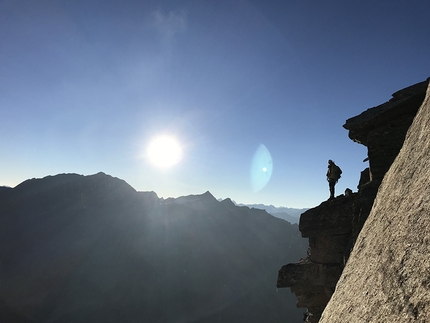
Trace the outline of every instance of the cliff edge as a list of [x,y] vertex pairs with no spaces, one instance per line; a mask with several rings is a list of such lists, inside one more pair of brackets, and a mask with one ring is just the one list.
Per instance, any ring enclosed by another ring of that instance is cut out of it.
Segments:
[[[310,323],[319,322],[323,312],[334,294],[340,277],[346,274],[345,266],[348,262],[349,274],[354,273],[359,276],[365,266],[372,266],[364,255],[362,266],[358,263],[351,267],[349,259],[358,237],[369,216],[382,181],[402,148],[406,136],[410,137],[411,131],[416,131],[411,125],[419,120],[417,114],[421,107],[428,103],[427,87],[430,79],[426,80],[392,94],[392,99],[378,106],[369,109],[357,116],[347,120],[344,126],[349,132],[350,139],[367,147],[369,167],[362,171],[356,194],[350,191],[305,212],[301,216],[299,226],[302,236],[309,239],[308,255],[295,264],[287,264],[280,269],[278,276],[277,287],[289,287],[298,299],[297,307],[308,308],[303,321]],[[416,162],[409,158],[410,165],[405,166],[406,176],[413,178],[416,173]],[[413,152],[418,156],[426,156],[426,145]],[[395,207],[390,209],[392,218],[401,213]],[[351,320],[343,318],[341,309],[338,313],[344,322]],[[390,245],[392,240],[381,240],[386,245]],[[412,194],[412,199],[417,197],[410,191],[402,194]],[[369,320],[361,318],[356,322],[366,322]],[[392,249],[392,255],[402,249]],[[331,316],[326,322],[336,322]],[[425,135],[417,135],[416,142]],[[424,131],[427,124],[423,124],[420,129]],[[381,263],[379,259],[375,257],[372,261]],[[338,301],[346,305],[341,296]],[[385,225],[378,230],[386,230]],[[355,297],[356,290],[350,295]],[[373,235],[379,238],[377,231]],[[417,313],[412,305],[412,312]],[[355,301],[349,305],[354,306]],[[397,199],[402,199],[401,194]],[[386,198],[380,201],[385,202]]]
[[430,197],[429,193],[430,181],[430,90],[428,87],[426,97],[408,132],[403,146],[394,162],[384,178],[369,216],[359,235],[357,242],[330,301],[319,322],[430,322]]

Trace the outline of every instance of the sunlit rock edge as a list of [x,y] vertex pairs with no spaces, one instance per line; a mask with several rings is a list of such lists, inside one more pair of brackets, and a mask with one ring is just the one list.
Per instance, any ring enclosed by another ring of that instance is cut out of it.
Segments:
[[318,323],[325,308],[334,292],[338,281],[360,232],[369,215],[382,180],[402,148],[407,133],[425,98],[430,78],[425,81],[415,84],[394,93],[389,101],[367,110],[355,117],[348,119],[343,127],[349,131],[348,135],[350,139],[367,147],[369,156],[364,161],[369,161],[369,167],[361,172],[357,193],[349,192],[336,197],[336,199],[324,202],[318,206],[308,210],[300,216],[299,229],[303,238],[309,238],[309,245],[307,256],[297,263],[284,265],[278,272],[277,287],[289,287],[298,299],[297,306],[307,308],[304,319],[308,323]]
[[360,234],[346,266],[338,283],[336,289],[319,322],[430,322],[430,250],[429,246],[430,238],[430,198],[429,194],[430,180],[430,161],[429,157],[430,139],[430,91],[428,87],[426,97],[408,132],[403,146],[391,167],[386,174],[380,187],[371,212]]

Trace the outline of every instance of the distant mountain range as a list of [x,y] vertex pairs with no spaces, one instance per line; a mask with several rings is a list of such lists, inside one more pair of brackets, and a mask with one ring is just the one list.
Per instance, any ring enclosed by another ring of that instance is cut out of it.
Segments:
[[239,206],[246,206],[252,208],[264,210],[270,214],[274,216],[285,220],[293,224],[295,223],[297,224],[299,223],[300,215],[310,208],[300,208],[302,209],[283,207],[276,207],[272,205],[256,204],[236,204]]
[[115,322],[187,323],[288,322],[302,322],[303,311],[297,309],[295,296],[287,290],[276,290],[277,273],[283,264],[298,261],[307,249],[307,241],[301,237],[298,227],[256,208],[237,206],[229,199],[218,201],[209,192],[175,199],[161,199],[153,192],[138,192],[124,181],[102,173],[89,176],[66,174],[28,180],[13,188],[0,188],[0,322],[12,323]]

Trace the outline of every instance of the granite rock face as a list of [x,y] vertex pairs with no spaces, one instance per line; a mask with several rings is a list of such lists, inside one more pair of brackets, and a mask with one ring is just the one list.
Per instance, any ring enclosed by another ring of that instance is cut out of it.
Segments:
[[[424,100],[429,79],[427,80],[394,93],[391,100],[379,106],[369,109],[357,116],[347,120],[344,126],[349,132],[349,137],[354,141],[365,145],[368,150],[369,167],[362,171],[358,187],[358,192],[346,196],[342,195],[333,200],[324,202],[318,206],[305,212],[301,215],[299,227],[302,237],[309,238],[309,247],[307,256],[298,263],[285,265],[279,271],[277,287],[289,287],[296,296],[298,300],[297,306],[307,308],[304,322],[319,322],[322,314],[334,291],[359,234],[369,215],[382,180],[395,159],[404,143],[406,134]],[[333,322],[329,319],[325,322]],[[344,322],[349,320],[338,320]]]
[[430,197],[429,193],[430,177],[430,87],[426,97],[407,134],[403,147],[383,180],[369,217],[359,235],[357,242],[332,298],[323,314],[321,323],[348,322],[430,322]]
[[309,238],[308,256],[295,264],[288,264],[282,267],[279,272],[277,287],[290,287],[298,300],[297,306],[307,308],[308,312],[305,315],[306,322],[317,322],[334,291],[349,253],[351,236],[353,229],[354,207],[359,198],[359,193],[353,193],[347,197],[341,196],[331,201],[324,202],[319,206],[303,213],[300,219],[299,229],[303,237]]
[[368,154],[370,169],[370,179],[381,181],[387,171],[394,160],[403,144],[406,133],[410,126],[425,96],[428,80],[411,86],[392,94],[393,98],[389,101],[376,107],[369,109],[357,116],[347,120],[344,128],[349,129],[349,137],[354,141],[365,145],[368,149]]

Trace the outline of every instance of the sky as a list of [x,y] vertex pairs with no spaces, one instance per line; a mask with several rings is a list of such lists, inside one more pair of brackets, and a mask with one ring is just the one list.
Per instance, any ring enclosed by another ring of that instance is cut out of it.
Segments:
[[[356,192],[361,170],[366,168],[367,148],[348,139],[348,131],[342,127],[346,120],[389,100],[394,92],[430,77],[430,26],[429,22],[430,2],[422,0],[365,0],[361,1],[273,0],[94,1],[88,0],[60,1],[0,0],[0,185],[14,187],[25,180],[63,173],[92,174],[102,172],[122,179],[139,191],[155,191],[160,198],[176,197],[209,191],[218,199],[230,198],[238,203],[271,205],[298,208],[315,207],[330,196],[326,179],[327,159],[333,159],[344,172],[336,187],[336,194],[342,194],[347,187]],[[163,161],[154,162],[148,149],[153,139],[168,136],[176,140],[180,153],[174,165],[159,167]]]

